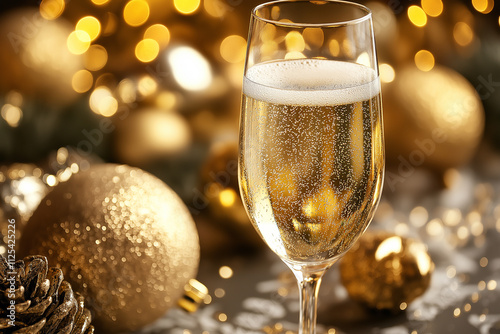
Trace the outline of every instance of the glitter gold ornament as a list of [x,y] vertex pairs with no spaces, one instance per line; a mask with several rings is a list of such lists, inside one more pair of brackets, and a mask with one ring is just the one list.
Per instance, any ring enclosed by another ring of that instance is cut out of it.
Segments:
[[479,97],[473,86],[462,76],[453,70],[442,66],[436,66],[427,72],[421,71],[413,65],[408,65],[400,69],[396,69],[396,80],[383,86],[384,96],[384,116],[387,156],[388,162],[395,164],[406,170],[422,166],[429,167],[441,171],[462,165],[469,161],[476,149],[482,137],[484,125],[484,111]]
[[196,275],[199,259],[199,245],[196,227],[186,207],[177,195],[159,179],[139,169],[123,165],[104,164],[91,166],[88,170],[73,175],[67,182],[58,184],[44,199],[27,224],[24,236],[20,242],[20,254],[34,253],[46,255],[50,262],[61,267],[67,280],[71,283],[74,289],[86,296],[86,303],[94,315],[94,325],[99,332],[110,333],[135,330],[159,318],[181,297],[185,284]]
[[434,265],[426,250],[426,246],[420,242],[412,239],[408,239],[385,232],[366,232],[340,262],[341,279],[351,298],[371,308],[394,310],[392,311],[404,310],[409,303],[425,292],[429,285]]

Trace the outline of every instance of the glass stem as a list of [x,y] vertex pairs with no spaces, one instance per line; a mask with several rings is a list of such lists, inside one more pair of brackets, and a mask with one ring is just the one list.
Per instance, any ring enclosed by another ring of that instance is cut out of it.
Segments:
[[297,279],[300,295],[300,315],[299,334],[316,334],[317,303],[317,299],[321,281],[326,269],[322,269],[317,271],[311,272],[304,270],[294,270],[294,273]]

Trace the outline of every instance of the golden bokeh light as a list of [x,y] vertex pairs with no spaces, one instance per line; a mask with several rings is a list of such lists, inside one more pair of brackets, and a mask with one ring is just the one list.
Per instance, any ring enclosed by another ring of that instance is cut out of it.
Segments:
[[276,28],[275,26],[271,24],[266,24],[262,29],[260,35],[260,39],[264,42],[270,42],[275,40],[276,32]]
[[414,58],[417,68],[425,72],[429,71],[433,68],[435,64],[435,60],[433,55],[430,51],[426,50],[421,50],[416,53]]
[[59,17],[64,12],[65,6],[65,1],[63,0],[43,0],[40,4],[40,13],[42,17],[48,20],[53,20]]
[[103,46],[95,44],[97,45],[91,45],[88,50],[85,54],[85,66],[88,70],[93,71],[97,71],[103,68],[106,64],[108,59],[108,55],[106,50]]
[[444,6],[442,1],[440,0],[421,0],[421,5],[426,14],[432,17],[436,17],[442,14]]
[[201,0],[174,0],[174,6],[179,13],[187,15],[192,14],[197,11],[201,3]]
[[91,39],[87,32],[79,30],[71,32],[67,39],[67,46],[69,51],[73,54],[79,55],[84,53],[89,49],[91,41]]
[[494,6],[494,0],[472,0],[472,4],[474,8],[475,9],[479,12],[483,14],[487,14],[491,12]]
[[164,110],[170,110],[174,108],[176,106],[177,102],[177,98],[175,94],[171,92],[166,91],[162,91],[164,92],[159,93],[156,98],[156,105],[160,108]]
[[0,112],[3,119],[12,127],[17,127],[19,124],[23,114],[21,109],[18,107],[7,103],[3,105]]
[[357,57],[356,62],[356,63],[369,67],[371,67],[371,61],[370,57],[367,52],[363,52]]
[[148,20],[150,13],[150,9],[148,3],[144,0],[130,0],[126,5],[123,12],[123,16],[126,23],[131,26],[135,27],[139,26],[143,24]]
[[161,24],[154,24],[147,28],[147,29],[144,34],[144,39],[152,39],[156,41],[161,49],[165,48],[168,44],[170,40],[170,33],[169,29],[165,26]]
[[324,41],[324,34],[322,29],[318,28],[305,28],[302,34],[305,41],[309,46],[318,47],[322,46]]
[[260,50],[262,57],[263,60],[270,60],[278,49],[278,43],[274,41],[266,41],[261,45]]
[[379,73],[381,82],[385,83],[389,83],[395,80],[395,72],[394,68],[390,65],[385,63],[381,63],[379,66]]
[[300,32],[298,31],[291,31],[286,35],[285,40],[286,46],[288,51],[296,51],[300,52],[304,51],[305,47],[305,43],[304,38]]
[[221,266],[219,269],[219,276],[220,274],[221,278],[228,279],[232,277],[233,275],[233,269],[228,266]]
[[227,6],[224,5],[221,1],[222,0],[205,0],[204,3],[204,8],[207,13],[213,17],[218,18],[223,17],[227,10]]
[[135,54],[138,60],[145,63],[153,61],[158,56],[160,48],[158,43],[156,40],[150,39],[142,39],[136,46],[135,50]]
[[141,77],[138,82],[137,87],[138,92],[143,96],[149,96],[153,94],[157,91],[158,85],[155,79],[148,75],[144,75],[146,76]]
[[288,60],[293,59],[305,59],[306,57],[302,52],[298,51],[289,51],[291,52],[287,52],[284,58],[284,59]]
[[336,57],[339,56],[340,52],[340,45],[337,39],[332,39],[329,43],[329,50],[332,56]]
[[230,35],[223,40],[220,46],[220,53],[223,59],[228,62],[233,63],[237,63],[241,62],[245,60],[246,46],[246,39],[238,35]]
[[186,46],[182,46],[173,49],[168,55],[168,59],[174,78],[178,84],[186,90],[195,91],[203,90],[209,87],[213,79],[212,70],[210,64],[203,55],[193,48]]
[[93,82],[93,77],[92,73],[87,70],[79,70],[73,75],[72,80],[72,89],[78,93],[84,93],[91,89]]
[[231,207],[236,201],[237,195],[235,191],[231,188],[229,188],[222,190],[219,194],[219,200],[222,206],[225,207]]
[[98,19],[92,16],[87,16],[82,18],[77,22],[76,26],[75,31],[85,31],[89,36],[91,41],[94,41],[99,35],[101,31],[101,25]]
[[91,0],[93,4],[94,3],[96,5],[103,5],[109,2],[111,0]]
[[89,103],[91,110],[95,113],[102,116],[109,117],[113,116],[116,112],[118,108],[118,103],[116,99],[112,95],[110,91],[107,87],[102,86],[97,88],[92,92],[90,96]]
[[131,103],[135,101],[137,97],[136,91],[136,87],[134,83],[131,79],[123,79],[118,85],[117,89],[118,93],[119,96],[122,102],[127,103]]
[[413,24],[418,27],[422,27],[426,25],[427,21],[427,16],[425,12],[421,7],[415,5],[411,5],[408,9],[407,13],[409,18],[412,23]]
[[466,46],[470,44],[473,40],[474,38],[474,33],[471,28],[467,23],[463,22],[457,22],[454,27],[453,32],[453,36],[457,44],[461,46]]

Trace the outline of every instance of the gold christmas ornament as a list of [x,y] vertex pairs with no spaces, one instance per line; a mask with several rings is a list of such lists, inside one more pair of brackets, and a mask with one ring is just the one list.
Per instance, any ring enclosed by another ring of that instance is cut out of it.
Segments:
[[422,52],[421,66],[431,68],[428,72],[424,72],[411,64],[396,70],[395,80],[383,86],[384,98],[384,118],[386,141],[387,160],[398,167],[398,176],[403,178],[415,168],[422,166],[429,167],[441,171],[467,163],[473,155],[482,137],[484,125],[484,111],[479,97],[473,86],[460,74],[449,68],[424,63],[429,60],[429,53]]
[[429,285],[434,265],[426,250],[426,246],[420,242],[412,239],[408,239],[385,232],[371,232],[367,231],[341,261],[340,266],[341,279],[351,298],[371,308],[382,309],[388,309],[394,311],[404,310],[412,301],[424,293]]
[[71,25],[65,20],[61,18],[57,20],[46,20],[36,8],[25,8],[5,13],[0,19],[0,72],[0,90],[5,92],[15,89],[28,96],[40,99],[54,105],[65,105],[73,101],[79,95],[72,89],[72,78],[75,73],[83,68],[83,58],[78,54],[72,54],[68,48],[68,37],[72,31]]
[[134,165],[143,166],[155,160],[166,156],[170,156],[181,152],[187,148],[191,142],[191,131],[187,122],[182,116],[173,111],[168,112],[158,109],[145,109],[135,111],[122,120],[117,123],[115,142],[116,152],[119,160]]
[[198,281],[194,279],[190,279],[184,288],[184,293],[181,299],[178,300],[178,306],[185,310],[187,312],[192,313],[196,311],[209,295],[208,290],[205,285]]
[[27,224],[24,235],[20,242],[20,254],[32,253],[46,255],[50,262],[59,266],[74,289],[86,296],[86,303],[93,312],[94,325],[99,332],[112,333],[135,330],[159,318],[181,298],[185,284],[196,275],[199,259],[199,246],[197,230],[190,214],[180,198],[159,179],[141,170],[123,165],[104,164],[91,166],[88,170],[75,174],[67,182],[58,184],[44,199]]

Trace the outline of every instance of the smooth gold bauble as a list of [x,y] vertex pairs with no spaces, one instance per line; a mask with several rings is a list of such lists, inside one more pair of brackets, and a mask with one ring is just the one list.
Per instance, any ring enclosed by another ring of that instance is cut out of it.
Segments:
[[389,163],[397,164],[408,163],[414,167],[424,166],[440,171],[463,165],[471,159],[482,137],[484,125],[484,111],[479,97],[474,88],[463,76],[451,69],[441,66],[435,66],[432,70],[425,72],[418,69],[413,65],[408,65],[400,69],[396,69],[396,77],[394,82],[382,85],[387,158]]
[[86,297],[86,303],[93,312],[94,324],[100,333],[109,333],[136,330],[162,316],[181,297],[185,284],[196,275],[199,259],[199,244],[197,231],[191,216],[186,207],[177,195],[159,179],[139,169],[123,165],[103,164],[93,166],[88,170],[74,175],[67,182],[59,184],[44,199],[29,221],[20,244],[20,254],[44,254],[52,264],[60,266],[71,285]]
[[353,247],[343,258],[340,265],[341,280],[351,298],[371,308],[380,309],[387,309],[395,311],[403,310],[415,299],[426,291],[429,285],[434,265],[426,250],[426,246],[419,241],[408,239],[385,232],[366,232]]
[[144,166],[156,160],[177,154],[185,150],[191,142],[191,131],[185,119],[179,113],[172,111],[167,112],[159,109],[149,109],[145,108],[131,113],[121,120],[116,123],[117,127],[115,135],[115,150],[119,160],[137,166]]

